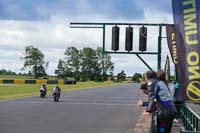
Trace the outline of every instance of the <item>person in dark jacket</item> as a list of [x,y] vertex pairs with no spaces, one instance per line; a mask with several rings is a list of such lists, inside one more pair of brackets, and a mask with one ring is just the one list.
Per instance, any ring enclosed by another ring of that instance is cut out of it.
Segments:
[[148,83],[148,90],[149,102],[146,111],[153,114],[154,116],[157,112],[158,116],[158,133],[170,133],[174,117],[176,113],[176,110],[170,95],[169,89],[165,82],[162,80],[158,80],[155,72],[150,70],[146,72],[146,79]]

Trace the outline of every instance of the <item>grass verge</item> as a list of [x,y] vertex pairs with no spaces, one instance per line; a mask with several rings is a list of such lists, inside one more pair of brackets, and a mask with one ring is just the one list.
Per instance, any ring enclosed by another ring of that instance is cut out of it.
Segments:
[[[40,85],[38,84],[26,84],[22,85],[10,84],[0,84],[0,100],[10,99],[15,98],[27,97],[31,96],[35,96],[39,95],[39,89]],[[119,85],[119,83],[107,82],[94,82],[90,81],[92,82],[78,82],[77,84],[67,85],[59,85],[63,91],[81,90],[86,89],[97,87],[109,86],[114,85]],[[50,85],[48,84],[47,86],[48,94],[50,94],[52,89],[55,85]]]

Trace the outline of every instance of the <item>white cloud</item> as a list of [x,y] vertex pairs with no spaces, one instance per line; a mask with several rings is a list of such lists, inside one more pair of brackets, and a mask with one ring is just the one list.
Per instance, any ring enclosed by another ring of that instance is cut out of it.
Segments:
[[[146,9],[144,15],[145,19],[139,21],[129,20],[124,20],[120,19],[114,20],[99,15],[88,18],[87,16],[78,17],[78,16],[71,17],[67,17],[62,15],[53,15],[49,21],[0,21],[0,61],[0,69],[4,68],[19,72],[23,64],[23,60],[20,59],[24,50],[25,46],[29,45],[33,45],[41,50],[45,55],[45,60],[50,62],[47,72],[52,75],[57,66],[58,60],[64,58],[64,52],[67,47],[74,46],[80,49],[84,47],[90,47],[95,48],[98,46],[102,46],[102,29],[73,29],[69,28],[69,23],[72,22],[111,22],[125,22],[158,23],[172,23],[172,15],[170,14],[159,13],[159,11],[152,15],[150,9]],[[134,55],[112,55],[113,62],[115,63],[115,74],[123,70],[129,75],[131,75],[136,72],[145,72],[148,68]],[[158,28],[148,28],[148,51],[157,51],[157,44]],[[149,64],[153,69],[157,69],[157,56],[142,56]],[[106,49],[110,51],[111,43],[111,27],[113,26],[108,26],[106,32]],[[140,27],[135,27],[133,49],[138,51],[138,39],[139,34],[138,29]],[[120,44],[120,49],[123,50],[124,48],[124,43],[125,33],[123,27],[119,30],[121,30]]]
[[69,28],[69,20],[67,23],[63,18],[63,16],[53,16],[51,20],[43,22],[37,21],[39,22],[23,21],[0,21],[1,28],[0,35],[0,58],[1,60],[0,65],[0,69],[3,68],[9,69],[14,71],[19,72],[23,65],[23,60],[19,59],[23,54],[25,46],[32,45],[40,49],[44,54],[46,60],[50,62],[49,67],[47,71],[50,74],[54,74],[54,70],[56,69],[57,65],[59,59],[63,59],[65,50],[67,47],[74,46],[79,48],[83,48],[85,43],[85,47],[92,47],[96,48],[101,42],[101,38],[99,36],[101,32],[94,29],[90,29],[84,34],[85,30],[78,30],[78,32]]

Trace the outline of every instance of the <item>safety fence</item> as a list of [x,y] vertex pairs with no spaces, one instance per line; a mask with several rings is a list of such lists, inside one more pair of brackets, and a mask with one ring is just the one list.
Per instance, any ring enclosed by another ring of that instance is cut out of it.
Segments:
[[180,111],[183,125],[180,130],[181,133],[200,133],[200,116],[196,113],[188,106],[185,104],[184,103],[181,107],[181,110]]
[[35,80],[29,79],[31,80],[16,79],[12,80],[14,79],[0,79],[0,84],[43,84],[41,83],[50,84],[61,84],[59,85],[64,84],[76,84],[76,81],[74,80]]

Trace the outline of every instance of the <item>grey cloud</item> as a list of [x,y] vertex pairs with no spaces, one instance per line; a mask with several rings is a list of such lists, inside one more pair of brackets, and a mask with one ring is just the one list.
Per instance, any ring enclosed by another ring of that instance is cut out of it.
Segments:
[[50,19],[53,15],[57,14],[61,14],[67,16],[74,17],[87,16],[90,20],[95,16],[103,16],[114,19],[122,18],[125,19],[142,19],[143,17],[144,12],[142,8],[137,5],[137,1],[131,0],[77,0],[25,0],[18,0],[17,2],[14,0],[1,0],[0,3],[0,19],[9,20],[16,20],[41,21],[45,21]]

